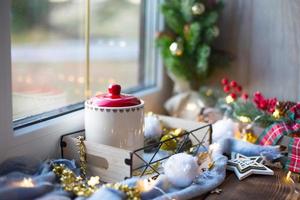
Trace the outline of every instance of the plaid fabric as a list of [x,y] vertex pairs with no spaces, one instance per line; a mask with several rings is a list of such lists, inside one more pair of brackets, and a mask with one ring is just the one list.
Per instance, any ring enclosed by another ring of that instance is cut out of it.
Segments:
[[297,138],[291,138],[290,142],[288,146],[288,160],[285,167],[288,170],[296,173],[300,173],[300,139],[299,137]]
[[[300,104],[297,104],[288,111],[288,116],[289,118],[283,122],[277,123],[274,124],[265,129],[264,131],[259,138],[258,143],[261,145],[276,145],[281,138],[285,135],[289,136],[295,133],[299,133],[300,131]],[[300,138],[298,137],[292,138],[294,137],[290,137],[290,141],[288,147],[288,160],[285,166],[285,168],[293,172],[300,173]]]
[[300,123],[290,123],[283,122],[279,123],[276,123],[272,125],[265,129],[258,140],[260,145],[276,145],[281,138],[285,135],[288,135],[299,132],[300,130]]

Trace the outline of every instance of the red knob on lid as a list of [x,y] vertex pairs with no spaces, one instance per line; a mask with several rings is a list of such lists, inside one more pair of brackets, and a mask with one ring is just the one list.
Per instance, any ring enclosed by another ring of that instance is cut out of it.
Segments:
[[138,105],[142,102],[139,99],[133,96],[124,94],[121,94],[121,86],[117,84],[111,84],[108,88],[108,94],[97,95],[97,96],[91,98],[90,102],[95,106],[102,107],[125,107]]
[[119,98],[120,96],[121,90],[121,86],[117,84],[111,84],[108,89],[108,91],[112,98]]

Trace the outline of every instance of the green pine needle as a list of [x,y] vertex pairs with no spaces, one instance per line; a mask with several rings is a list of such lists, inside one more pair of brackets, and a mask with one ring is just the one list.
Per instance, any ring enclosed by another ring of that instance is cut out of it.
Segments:
[[[156,44],[160,49],[164,64],[171,73],[178,77],[188,80],[193,90],[194,89],[199,89],[199,86],[204,83],[211,72],[212,67],[211,63],[215,63],[213,60],[218,57],[215,56],[211,57],[213,50],[211,46],[216,37],[213,32],[213,28],[215,27],[221,10],[223,6],[223,1],[217,1],[215,5],[211,5],[212,1],[208,0],[165,0],[161,6],[161,11],[164,17],[166,26],[164,31],[157,39]],[[180,49],[183,53],[179,55],[173,55],[170,51],[170,45],[174,42],[180,42]],[[193,15],[192,8],[197,3],[202,3],[205,7],[205,12],[200,15],[194,14]]]

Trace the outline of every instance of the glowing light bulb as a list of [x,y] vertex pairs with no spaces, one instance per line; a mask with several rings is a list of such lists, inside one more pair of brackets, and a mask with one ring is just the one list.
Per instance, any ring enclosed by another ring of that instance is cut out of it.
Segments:
[[13,187],[19,187],[30,188],[35,186],[35,185],[32,179],[30,178],[24,178],[24,179],[20,181],[14,182],[12,184]]
[[244,116],[240,116],[238,117],[239,121],[240,121],[244,123],[250,123],[251,121],[252,120],[248,117]]
[[146,192],[152,190],[155,186],[156,181],[151,178],[148,179],[140,180],[137,182],[137,186],[138,190],[142,192]]
[[232,95],[228,95],[225,99],[227,104],[229,104],[235,101],[234,100],[231,96]]
[[80,84],[83,84],[84,82],[84,78],[85,77],[81,76],[77,78],[77,82]]
[[195,111],[193,110],[197,109],[197,105],[194,103],[188,103],[186,107],[186,110],[191,111]]

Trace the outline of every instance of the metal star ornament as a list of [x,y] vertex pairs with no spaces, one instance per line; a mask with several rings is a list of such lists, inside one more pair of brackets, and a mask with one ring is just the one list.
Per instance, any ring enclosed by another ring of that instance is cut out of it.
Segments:
[[233,152],[231,155],[231,159],[227,161],[227,169],[233,171],[235,171],[234,172],[240,181],[252,174],[271,175],[275,174],[272,170],[262,164],[264,160],[262,156],[254,156],[248,157],[238,153]]

